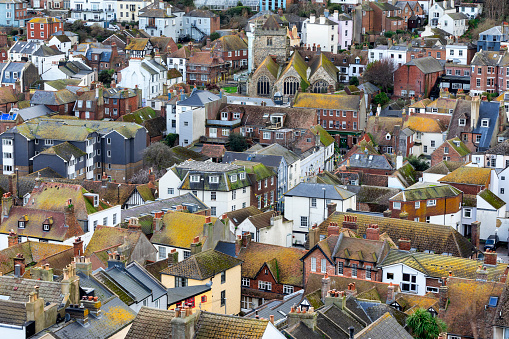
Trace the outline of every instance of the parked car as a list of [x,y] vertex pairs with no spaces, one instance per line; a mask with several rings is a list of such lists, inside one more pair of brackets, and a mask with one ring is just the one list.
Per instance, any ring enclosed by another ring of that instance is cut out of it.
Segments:
[[492,251],[495,251],[499,244],[499,239],[498,235],[490,235],[486,241],[484,247],[484,251],[486,251],[488,249]]

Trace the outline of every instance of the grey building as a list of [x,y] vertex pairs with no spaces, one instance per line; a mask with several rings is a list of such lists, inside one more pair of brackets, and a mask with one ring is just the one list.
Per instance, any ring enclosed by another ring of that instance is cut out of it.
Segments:
[[103,172],[114,181],[125,182],[142,167],[142,151],[147,147],[146,128],[134,123],[103,121],[89,121],[70,119],[63,119],[40,117],[28,121],[12,128],[0,135],[2,142],[2,174],[11,174],[16,171],[21,175],[26,175],[40,169],[48,167],[53,169],[64,177],[73,178],[100,179]]

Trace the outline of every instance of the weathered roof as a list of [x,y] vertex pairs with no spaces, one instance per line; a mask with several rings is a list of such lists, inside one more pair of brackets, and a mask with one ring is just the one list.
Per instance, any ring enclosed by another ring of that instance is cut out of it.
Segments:
[[450,185],[425,182],[418,182],[392,197],[390,200],[393,201],[417,201],[424,200],[442,198],[453,197],[463,194],[460,190]]
[[431,167],[424,171],[424,173],[440,174],[445,175],[446,175],[460,167],[465,165],[465,163],[460,161],[456,162],[457,161],[441,161],[441,162]]
[[268,320],[264,319],[254,319],[213,313],[202,311],[196,325],[195,339],[213,339],[234,338],[257,339],[261,339],[264,335],[266,329],[268,325]]
[[322,184],[317,184],[305,183],[300,183],[291,189],[284,194],[286,196],[293,196],[314,198],[323,199],[325,194],[325,199],[336,200],[345,200],[355,195],[355,193],[349,191],[342,187],[338,186]]
[[353,111],[358,111],[360,107],[360,102],[361,98],[360,95],[332,94],[313,93],[299,92],[295,97],[293,107],[329,109]]
[[505,141],[499,143],[493,147],[487,150],[485,153],[491,155],[509,155],[509,140],[503,140]]
[[[18,101],[18,100],[14,94],[12,88],[8,86],[3,86],[5,87],[0,87],[0,104],[13,103],[19,102]],[[19,113],[19,110],[18,112],[15,113]]]
[[355,336],[356,339],[383,339],[387,338],[400,339],[410,339],[414,338],[396,321],[396,319],[388,312],[382,316],[359,332]]
[[308,252],[302,249],[272,245],[251,241],[247,247],[241,248],[237,258],[243,261],[242,268],[242,277],[254,279],[265,263],[277,283],[298,286],[303,286],[303,269],[299,259]]
[[39,90],[35,91],[35,92],[30,100],[30,105],[45,105],[56,106],[74,102],[79,98],[75,94],[66,89],[55,91],[43,91]]
[[462,157],[463,157],[473,152],[457,137],[456,138],[445,141]]
[[234,35],[229,35],[223,36],[217,39],[212,42],[212,50],[231,51],[243,50],[247,50],[248,47],[246,42],[237,34],[232,34]]
[[68,163],[74,156],[74,159],[78,159],[82,156],[84,156],[87,154],[80,149],[66,141],[66,142],[50,147],[39,153],[39,154],[52,155],[56,155]]
[[222,157],[226,151],[226,148],[222,145],[208,144],[204,144],[200,152],[202,154],[210,158],[222,158]]
[[247,173],[252,174],[254,174],[256,181],[262,180],[276,175],[276,173],[270,168],[261,163],[248,161],[237,160],[231,163],[241,166],[245,169]]
[[125,338],[126,339],[144,339],[148,338],[159,339],[167,339],[171,337],[172,330],[171,321],[175,316],[175,312],[173,311],[146,307],[142,307],[136,316]]
[[274,60],[271,56],[267,56],[262,62],[259,66],[256,71],[261,70],[259,69],[266,68],[277,80],[278,76],[280,67]]
[[180,287],[170,288],[167,290],[168,296],[168,305],[173,305],[179,302],[183,302],[188,299],[202,294],[211,290],[211,284],[205,284],[203,285],[197,285]]
[[429,56],[431,57],[425,57],[421,58],[413,59],[405,64],[405,66],[415,66],[420,69],[419,70],[425,74],[427,74],[444,71],[444,67],[443,66],[438,60],[433,57]]
[[407,127],[415,131],[423,133],[442,133],[447,129],[443,125],[438,119],[434,119],[430,118],[420,115],[415,115],[408,117],[408,120],[403,124],[403,128]]
[[292,69],[294,69],[300,77],[301,88],[305,89],[308,85],[309,87],[309,82],[307,76],[307,71],[308,67],[306,63],[298,51],[295,51],[292,56],[288,64],[281,73],[280,77],[282,77],[288,72]]
[[194,90],[188,98],[180,101],[179,100],[177,104],[180,106],[203,107],[204,107],[206,103],[219,100],[220,98],[219,96],[208,91],[204,90]]
[[25,326],[27,319],[27,313],[26,306],[25,302],[16,302],[9,300],[4,300],[0,299],[0,324],[19,326]]
[[485,189],[480,192],[479,192],[478,196],[485,200],[487,202],[497,210],[503,207],[506,203],[491,191],[489,189],[485,188]]
[[339,165],[346,165],[347,167],[360,168],[367,168],[380,169],[388,171],[392,171],[394,168],[388,160],[384,155],[376,154],[354,153],[347,159]]
[[149,289],[151,291],[153,300],[156,300],[167,294],[166,293],[167,288],[163,285],[150,273],[142,266],[136,261],[133,261],[125,267],[125,271],[138,282]]
[[51,282],[47,281],[18,278],[11,276],[0,276],[0,295],[9,296],[11,301],[28,302],[28,295],[35,290],[34,287],[39,285],[39,297],[44,299],[45,302],[56,303],[60,307],[65,297],[62,293],[61,282]]
[[484,168],[465,166],[463,166],[458,168],[452,172],[438,180],[439,182],[450,183],[456,183],[476,185],[483,185],[487,187],[489,185],[491,169],[489,168]]
[[241,264],[243,262],[238,259],[212,249],[192,255],[192,256],[172,266],[165,269],[160,273],[174,276],[185,277],[189,279],[198,280],[202,281],[222,272]]
[[248,206],[248,207],[232,211],[226,212],[226,214],[228,218],[235,226],[239,226],[244,220],[251,216],[257,215],[263,213],[255,206]]

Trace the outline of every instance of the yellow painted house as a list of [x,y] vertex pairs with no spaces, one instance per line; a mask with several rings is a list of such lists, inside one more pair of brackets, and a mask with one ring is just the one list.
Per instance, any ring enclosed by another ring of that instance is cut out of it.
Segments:
[[237,314],[240,312],[241,292],[241,260],[215,250],[211,249],[206,251],[195,254],[188,258],[172,266],[165,268],[161,273],[161,283],[168,288],[168,299],[169,309],[174,309],[178,307],[187,305],[193,308],[215,313],[224,314]]

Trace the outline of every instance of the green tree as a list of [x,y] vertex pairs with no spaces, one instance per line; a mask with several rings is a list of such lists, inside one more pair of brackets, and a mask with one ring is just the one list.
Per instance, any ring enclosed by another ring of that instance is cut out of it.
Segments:
[[247,149],[249,145],[248,144],[245,137],[237,133],[233,133],[231,134],[230,134],[228,139],[229,143],[229,147],[231,151],[238,152],[242,152]]
[[172,133],[170,133],[165,137],[164,142],[167,146],[171,147],[175,146],[175,143],[178,138],[178,134]]
[[349,83],[351,85],[358,86],[359,84],[359,79],[355,76],[354,76],[350,78]]
[[386,93],[384,92],[382,92],[378,94],[373,98],[373,103],[376,105],[380,104],[382,106],[389,102],[390,100]]
[[428,163],[424,160],[419,158],[414,155],[410,155],[412,156],[406,158],[409,162],[415,169],[417,171],[424,171],[428,169],[429,167]]
[[440,333],[445,332],[447,328],[445,322],[440,319],[433,317],[426,309],[418,308],[414,313],[407,317],[406,321],[407,325],[411,330],[413,337],[417,339],[434,339],[438,337]]
[[210,34],[210,38],[212,42],[213,41],[219,38],[220,38],[220,37],[219,33],[215,32],[214,32]]
[[105,87],[109,87],[113,79],[112,75],[116,72],[112,69],[108,70],[102,70],[99,74],[97,79],[105,85]]

